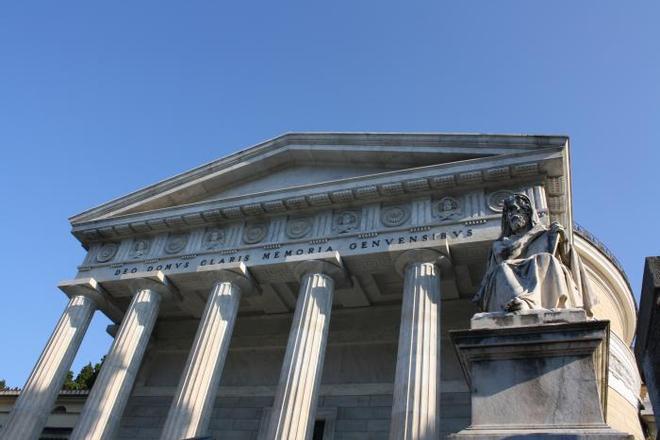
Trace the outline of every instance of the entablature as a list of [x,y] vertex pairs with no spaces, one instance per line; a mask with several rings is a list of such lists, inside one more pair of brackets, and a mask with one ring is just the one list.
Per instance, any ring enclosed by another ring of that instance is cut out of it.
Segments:
[[329,252],[339,252],[351,277],[350,285],[338,291],[337,297],[342,305],[349,307],[393,303],[400,295],[394,264],[395,256],[408,249],[427,248],[439,249],[451,257],[452,270],[444,279],[443,294],[445,298],[469,297],[474,293],[484,269],[490,243],[500,235],[501,203],[505,197],[516,192],[524,192],[529,196],[544,222],[549,220],[544,186],[533,183],[516,186],[498,186],[489,191],[483,188],[376,203],[313,210],[304,215],[280,215],[220,223],[194,228],[128,236],[120,240],[103,240],[93,243],[85,260],[79,268],[78,277],[93,277],[106,287],[111,297],[125,297],[127,291],[109,288],[114,282],[132,274],[161,272],[172,279],[182,295],[183,310],[194,315],[201,310],[205,291],[191,292],[197,288],[180,275],[197,272],[203,267],[243,262],[250,270],[263,294],[245,300],[244,309],[252,306],[255,311],[288,311],[293,304],[287,304],[287,291],[293,291],[297,278],[292,271],[290,262],[301,257],[313,259]]
[[296,215],[323,208],[340,209],[347,205],[357,205],[369,202],[384,202],[429,195],[450,194],[477,188],[491,189],[504,185],[513,187],[531,183],[540,184],[546,188],[548,210],[552,219],[564,224],[570,224],[569,184],[567,176],[563,173],[563,149],[552,148],[533,153],[523,153],[498,157],[491,157],[385,173],[321,184],[296,187],[250,195],[190,204],[170,208],[75,224],[72,233],[87,247],[93,242],[108,239],[114,240],[137,234],[150,234],[233,221],[269,217],[283,214]]
[[[95,208],[72,219],[73,233],[88,251],[76,277],[97,279],[107,290],[109,301],[121,309],[128,303],[124,290],[114,289],[114,282],[132,274],[162,272],[181,293],[180,304],[165,304],[163,310],[167,316],[199,316],[208,293],[186,281],[204,266],[245,263],[261,292],[241,302],[242,312],[289,313],[294,305],[297,279],[291,271],[289,262],[299,257],[313,259],[327,252],[338,252],[351,278],[346,287],[337,288],[336,302],[345,308],[400,302],[401,281],[392,262],[405,249],[434,248],[450,255],[451,271],[443,280],[443,298],[469,298],[475,291],[484,272],[491,241],[499,237],[502,199],[515,192],[526,192],[544,222],[557,221],[565,225],[572,224],[568,140],[564,137],[546,137],[459,135],[389,135],[377,137],[316,137],[315,145],[289,143],[293,138],[286,134],[283,143],[247,150]],[[300,166],[296,160],[283,174],[268,161],[283,150],[312,161]],[[218,186],[220,173],[224,182],[232,175],[239,182],[224,189]],[[381,150],[384,157],[375,164],[366,159]],[[251,177],[245,172],[250,166],[262,174]],[[343,163],[350,168],[343,173],[333,169]],[[275,182],[271,190],[263,191],[267,182]],[[321,177],[314,174],[330,163]],[[340,176],[336,180],[322,181],[329,176]],[[424,158],[435,160],[425,166]],[[181,196],[189,190],[190,198]],[[297,169],[300,175],[290,178]]]

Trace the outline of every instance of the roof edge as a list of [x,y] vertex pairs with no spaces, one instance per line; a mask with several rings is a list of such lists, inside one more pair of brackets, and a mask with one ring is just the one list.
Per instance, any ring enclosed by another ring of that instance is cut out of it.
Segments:
[[92,216],[132,203],[157,191],[164,191],[186,183],[201,176],[268,150],[299,142],[314,145],[322,145],[332,143],[343,145],[359,144],[366,145],[404,146],[412,142],[419,146],[441,146],[454,143],[496,144],[504,144],[526,146],[540,145],[549,146],[566,144],[569,138],[565,135],[496,134],[479,133],[403,132],[288,132],[204,164],[111,200],[72,216],[68,220],[72,226],[89,221]]

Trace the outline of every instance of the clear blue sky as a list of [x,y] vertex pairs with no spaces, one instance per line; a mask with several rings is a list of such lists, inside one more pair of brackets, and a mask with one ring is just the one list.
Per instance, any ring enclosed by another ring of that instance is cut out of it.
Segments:
[[[5,2],[0,10],[0,171],[2,251],[1,261],[0,374],[12,386],[22,386],[65,305],[67,298],[56,289],[57,281],[73,277],[84,252],[69,232],[68,217],[105,201],[287,131],[444,131],[564,134],[571,135],[575,217],[618,254],[638,296],[644,255],[660,254],[658,170],[660,166],[660,5],[657,1],[491,1],[429,2],[428,3],[368,1],[301,2],[215,2]],[[97,361],[109,347],[105,318],[96,316],[74,365],[76,370],[87,361]]]

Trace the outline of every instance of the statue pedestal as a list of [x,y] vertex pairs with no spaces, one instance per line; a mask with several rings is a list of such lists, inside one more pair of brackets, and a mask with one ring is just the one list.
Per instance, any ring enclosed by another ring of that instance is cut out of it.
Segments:
[[584,311],[574,309],[555,311],[530,311],[520,314],[487,313],[475,315],[470,330],[454,331],[450,334],[472,394],[472,425],[451,437],[456,440],[471,439],[626,439],[630,436],[612,429],[604,422],[607,397],[609,321],[587,321]]

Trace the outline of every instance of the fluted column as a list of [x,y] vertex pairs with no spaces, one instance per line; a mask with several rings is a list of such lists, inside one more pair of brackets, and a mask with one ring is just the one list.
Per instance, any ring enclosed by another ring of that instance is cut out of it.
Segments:
[[136,280],[135,284],[139,285],[126,312],[114,341],[84,406],[77,424],[70,438],[72,440],[104,440],[112,438],[118,426],[132,388],[157,317],[161,300],[162,285],[146,280],[142,283]]
[[253,288],[244,264],[241,263],[231,270],[220,270],[204,274],[207,279],[212,278],[213,286],[209,296],[190,352],[161,435],[161,440],[177,440],[205,436],[207,432],[224,365],[226,360],[234,325],[238,311],[240,299],[243,293],[248,294]]
[[431,250],[406,251],[396,261],[397,269],[404,274],[404,285],[401,318],[390,433],[389,440],[434,440],[439,438],[439,426],[440,342],[441,338],[440,315],[440,278],[437,264],[440,254]]
[[301,283],[292,325],[285,354],[284,361],[266,436],[267,440],[305,440],[313,425],[325,353],[335,282],[341,271],[337,265],[319,261],[309,261],[299,266],[298,270],[301,274]]
[[96,307],[96,283],[92,278],[69,283],[68,286],[73,286],[70,290],[70,299],[39,359],[29,377],[13,407],[8,419],[1,432],[0,438],[4,440],[12,440],[21,439],[30,440],[38,438],[46,423],[84,336],[91,320]]

